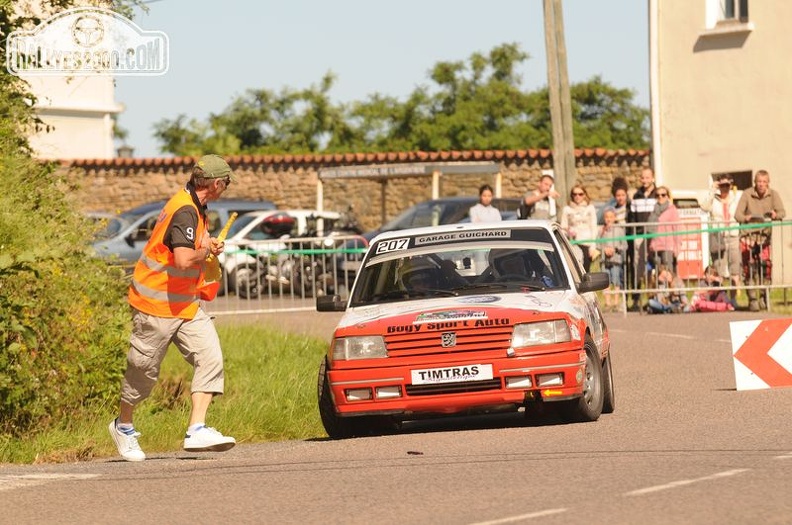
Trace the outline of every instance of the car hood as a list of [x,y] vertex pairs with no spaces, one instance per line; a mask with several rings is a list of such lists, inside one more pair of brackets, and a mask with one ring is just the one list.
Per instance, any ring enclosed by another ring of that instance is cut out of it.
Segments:
[[468,295],[450,298],[446,297],[395,303],[389,303],[348,309],[340,321],[337,329],[345,332],[380,324],[385,320],[388,325],[399,326],[416,325],[429,322],[487,319],[513,319],[512,323],[525,320],[525,315],[545,313],[567,313],[574,319],[586,318],[591,321],[597,315],[595,300],[588,301],[572,291],[548,291],[538,292]]

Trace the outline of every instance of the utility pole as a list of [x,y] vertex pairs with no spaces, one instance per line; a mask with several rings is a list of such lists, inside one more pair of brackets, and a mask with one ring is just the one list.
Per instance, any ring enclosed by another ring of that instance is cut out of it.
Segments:
[[576,172],[574,150],[574,140],[572,128],[571,99],[568,76],[565,41],[561,0],[543,0],[549,98],[553,141],[553,160],[556,190],[561,196],[562,203],[566,201],[569,189],[575,184]]

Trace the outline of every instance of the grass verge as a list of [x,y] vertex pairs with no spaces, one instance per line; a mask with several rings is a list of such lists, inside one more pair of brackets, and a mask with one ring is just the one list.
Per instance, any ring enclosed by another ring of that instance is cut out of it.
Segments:
[[[316,381],[319,364],[326,350],[326,341],[287,333],[253,325],[217,326],[224,352],[226,378],[225,395],[216,398],[209,409],[207,424],[237,439],[238,444],[325,436],[316,407]],[[117,412],[117,406],[83,407],[51,430],[21,439],[0,436],[0,463],[36,463],[77,461],[116,456],[117,452],[107,432],[107,425]],[[140,441],[142,449],[149,455],[159,452],[174,452],[180,450],[189,415],[191,366],[185,362],[176,348],[171,348],[163,363],[160,379],[151,396],[135,410],[135,426],[142,434]]]

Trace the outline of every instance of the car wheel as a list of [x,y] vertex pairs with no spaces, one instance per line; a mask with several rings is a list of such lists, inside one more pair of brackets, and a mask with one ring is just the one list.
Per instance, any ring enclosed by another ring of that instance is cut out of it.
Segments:
[[583,393],[581,397],[572,400],[558,402],[558,415],[564,422],[587,422],[596,421],[602,413],[604,397],[603,368],[596,347],[590,337],[587,336],[585,344],[586,358],[584,377]]
[[243,266],[235,270],[235,277],[236,291],[238,296],[247,299],[254,299],[259,297],[261,286],[257,269],[255,267]]
[[331,439],[344,439],[362,436],[382,434],[396,430],[398,423],[390,418],[373,416],[347,417],[339,417],[336,413],[330,390],[327,372],[327,359],[323,359],[319,370],[317,386],[319,413],[321,421],[326,432]]
[[607,413],[605,414],[613,413],[615,409],[615,396],[613,378],[610,353],[604,361],[602,369],[604,395],[602,413]]

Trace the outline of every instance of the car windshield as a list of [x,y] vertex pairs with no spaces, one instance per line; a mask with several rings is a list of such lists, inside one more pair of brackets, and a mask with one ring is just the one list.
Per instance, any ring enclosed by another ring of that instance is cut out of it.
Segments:
[[253,221],[258,219],[259,215],[255,214],[247,214],[238,216],[234,222],[231,226],[227,235],[227,239],[231,239],[249,224]]
[[351,307],[393,301],[406,301],[431,297],[461,296],[488,293],[521,292],[567,289],[568,283],[559,254],[548,235],[547,239],[452,243],[389,252],[367,258],[362,267],[351,298]]
[[95,241],[111,239],[123,230],[128,227],[128,223],[120,217],[113,217],[109,218],[102,218],[96,219],[99,229],[95,232],[94,237]]

